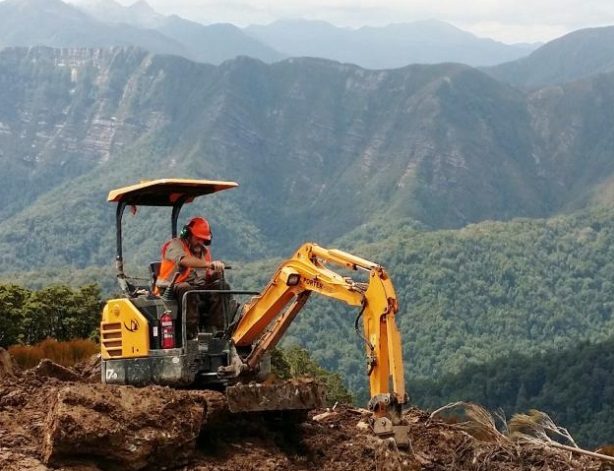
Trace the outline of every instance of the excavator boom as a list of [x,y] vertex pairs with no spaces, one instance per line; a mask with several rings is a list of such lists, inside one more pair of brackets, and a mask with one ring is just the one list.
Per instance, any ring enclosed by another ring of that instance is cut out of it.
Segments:
[[[395,291],[389,276],[382,266],[339,250],[329,250],[312,243],[306,243],[289,259],[282,263],[263,292],[244,305],[242,314],[232,334],[232,341],[238,348],[255,345],[240,367],[244,370],[251,370],[258,365],[263,355],[275,347],[313,292],[342,301],[349,305],[360,307],[363,323],[362,337],[365,344],[367,363],[366,368],[369,379],[371,398],[369,406],[374,412],[375,417],[389,420],[382,429],[388,433],[400,414],[400,405],[407,401],[404,382],[400,335],[394,318],[399,309]],[[352,278],[340,275],[325,265],[329,263],[353,270],[368,271],[368,281],[356,282]]]

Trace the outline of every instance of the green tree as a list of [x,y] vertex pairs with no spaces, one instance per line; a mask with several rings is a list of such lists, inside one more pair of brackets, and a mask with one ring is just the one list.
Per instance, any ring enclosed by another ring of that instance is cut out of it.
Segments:
[[31,291],[17,285],[0,285],[0,347],[7,348],[12,345],[18,343],[23,336],[24,305],[31,294]]
[[319,363],[311,357],[309,351],[296,345],[293,345],[285,348],[277,349],[272,358],[274,367],[274,372],[284,378],[306,376],[311,376],[321,381],[325,385],[327,393],[327,400],[331,405],[337,402],[347,404],[353,403],[353,398],[343,383],[339,374],[328,371],[321,367]]
[[61,285],[59,286],[51,286],[34,292],[24,307],[24,342],[28,344],[38,343],[46,338],[53,338],[59,341],[66,341],[77,338],[88,338],[97,327],[100,320],[101,303],[100,298],[100,289],[95,285],[87,285],[75,290]]

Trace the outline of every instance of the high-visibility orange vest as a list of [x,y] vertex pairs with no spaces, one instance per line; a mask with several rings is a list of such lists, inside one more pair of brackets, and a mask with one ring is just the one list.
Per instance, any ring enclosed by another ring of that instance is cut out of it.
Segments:
[[[166,251],[168,246],[171,241],[169,240],[162,246],[162,260],[158,276],[158,280],[167,284],[170,284],[177,269],[175,261],[171,260],[165,258]],[[187,279],[191,272],[192,268],[188,267],[183,267],[183,268],[176,280],[175,283],[179,283]],[[175,240],[179,240],[182,245],[185,256],[194,256],[191,252],[188,243],[183,239],[172,239]],[[206,247],[204,259],[208,262],[211,262],[211,251]],[[206,271],[206,280],[209,280],[211,276],[211,269],[207,268]]]

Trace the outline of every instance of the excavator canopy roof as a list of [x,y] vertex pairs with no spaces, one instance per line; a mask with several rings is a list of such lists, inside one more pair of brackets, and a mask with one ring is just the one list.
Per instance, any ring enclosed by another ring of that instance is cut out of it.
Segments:
[[107,201],[111,202],[124,203],[127,205],[158,206],[173,206],[179,201],[186,203],[192,202],[195,197],[214,193],[220,191],[237,187],[239,183],[228,181],[200,180],[183,179],[157,179],[159,180],[142,181],[141,183],[109,191]]

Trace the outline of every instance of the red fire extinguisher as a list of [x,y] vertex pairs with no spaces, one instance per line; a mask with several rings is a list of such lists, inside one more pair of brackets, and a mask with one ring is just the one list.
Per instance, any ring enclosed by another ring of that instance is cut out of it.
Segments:
[[165,311],[160,319],[161,333],[161,344],[163,349],[170,349],[175,347],[175,338],[173,321],[170,311]]

